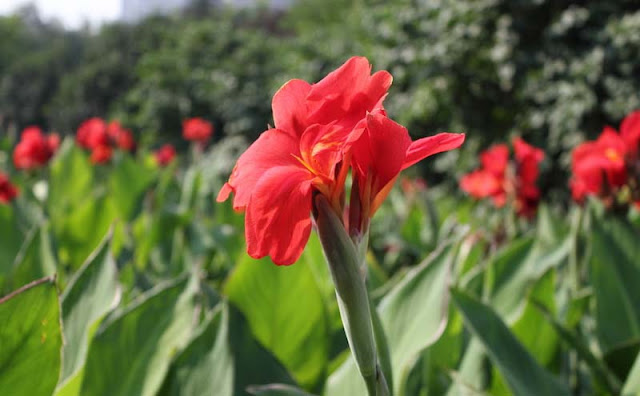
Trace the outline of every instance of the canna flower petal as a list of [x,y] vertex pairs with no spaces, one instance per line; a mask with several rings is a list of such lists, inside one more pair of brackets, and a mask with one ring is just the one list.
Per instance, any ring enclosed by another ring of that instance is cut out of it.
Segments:
[[246,211],[245,222],[245,230],[248,254],[255,259],[270,256],[272,261],[278,265],[291,265],[299,258],[308,240],[311,230],[312,182],[313,176],[303,168],[294,165],[274,167],[266,171],[255,187]]
[[271,168],[291,165],[300,166],[295,157],[300,155],[299,142],[296,138],[285,132],[278,129],[269,129],[261,134],[259,138],[241,155],[236,164],[227,183],[223,187],[216,198],[218,202],[225,201],[231,192],[234,192],[233,206],[235,210],[240,211],[246,209],[254,189],[263,175]]
[[509,157],[509,147],[505,144],[497,144],[482,152],[480,155],[481,164],[484,169],[491,172],[497,176],[503,176],[508,165]]
[[625,117],[620,126],[620,134],[622,138],[625,141],[628,151],[636,158],[640,149],[640,110],[636,110]]
[[478,198],[487,198],[487,197],[499,195],[503,193],[502,180],[497,177],[492,173],[485,170],[477,170],[463,176],[460,182],[461,189],[473,197]]
[[464,142],[464,134],[456,134],[444,133],[422,139],[412,142],[407,129],[386,117],[382,111],[368,114],[366,130],[358,141],[354,144],[352,165],[355,171],[362,201],[368,205],[368,213],[364,214],[361,218],[372,217],[390,191],[399,173],[404,169],[431,155],[458,147]]
[[544,152],[540,149],[528,144],[522,139],[518,137],[513,140],[514,153],[518,167],[517,172],[518,180],[518,184],[524,188],[525,185],[534,185],[539,175],[539,164],[544,158]]
[[306,129],[308,115],[306,98],[311,90],[311,84],[299,79],[294,79],[284,84],[275,94],[272,101],[272,108],[275,127],[281,130],[292,134],[298,136]]
[[312,86],[307,99],[309,103],[309,112],[308,119],[309,125],[316,123],[325,124],[336,122],[347,129],[351,130],[362,120],[366,117],[367,113],[382,110],[382,103],[392,82],[392,77],[387,71],[379,71],[371,75],[371,65],[365,57],[352,57],[340,67]]
[[438,153],[447,151],[458,148],[463,144],[466,135],[459,133],[438,133],[440,134],[419,139],[411,143],[411,144],[406,154],[406,158],[402,168],[405,169],[427,157]]
[[0,204],[7,204],[17,197],[19,193],[18,189],[11,183],[7,175],[0,172]]

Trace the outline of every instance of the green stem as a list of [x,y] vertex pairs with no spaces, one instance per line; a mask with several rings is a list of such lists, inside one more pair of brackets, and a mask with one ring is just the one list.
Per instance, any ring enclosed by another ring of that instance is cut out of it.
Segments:
[[359,370],[366,384],[370,396],[386,396],[390,394],[384,376],[377,363],[376,349],[369,300],[363,273],[360,264],[363,260],[357,252],[354,244],[347,233],[342,222],[325,197],[317,194],[315,201],[315,215],[318,233],[334,284],[341,317],[349,345]]

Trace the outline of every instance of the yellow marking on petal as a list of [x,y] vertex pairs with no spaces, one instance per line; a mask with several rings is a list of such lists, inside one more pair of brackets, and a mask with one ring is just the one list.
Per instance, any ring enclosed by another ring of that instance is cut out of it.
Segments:
[[370,218],[375,213],[384,201],[393,187],[397,178],[397,175],[383,187],[374,198],[370,210]]
[[605,151],[605,155],[610,161],[615,162],[620,162],[622,161],[622,157],[619,152],[612,148],[607,148]]

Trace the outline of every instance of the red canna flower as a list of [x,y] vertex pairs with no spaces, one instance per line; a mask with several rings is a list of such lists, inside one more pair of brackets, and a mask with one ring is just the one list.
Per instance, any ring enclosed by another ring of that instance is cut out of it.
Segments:
[[161,166],[166,166],[172,162],[176,156],[176,152],[173,146],[169,144],[165,144],[154,153],[154,157],[157,164]]
[[83,122],[77,130],[76,141],[78,145],[84,148],[92,150],[96,147],[101,145],[104,146],[109,145],[109,136],[107,132],[107,126],[104,120],[95,116]]
[[540,196],[540,192],[536,184],[539,174],[539,164],[544,158],[543,151],[526,143],[523,139],[518,137],[513,140],[514,155],[515,160],[513,165],[515,169],[511,169],[509,164],[509,147],[505,144],[494,145],[480,154],[482,167],[464,176],[460,182],[461,189],[476,198],[491,198],[495,206],[499,208],[508,203],[512,204],[517,214],[521,216],[530,218],[535,214]]
[[483,169],[489,172],[500,179],[504,179],[509,161],[509,147],[505,144],[496,144],[480,154],[480,158]]
[[6,174],[0,172],[0,203],[6,204],[12,201],[19,193],[18,189],[11,183]]
[[213,132],[213,125],[209,122],[201,118],[191,118],[183,121],[183,137],[187,140],[203,143],[210,139]]
[[343,186],[335,172],[340,161],[344,145],[322,142],[322,138],[334,134],[340,128],[334,125],[324,126],[317,124],[307,129],[300,140],[280,129],[269,129],[260,136],[239,159],[228,182],[223,187],[218,196],[218,202],[226,200],[230,193],[234,192],[233,206],[237,211],[246,209],[245,226],[248,254],[256,259],[269,255],[275,264],[282,265],[289,265],[295,262],[303,251],[311,231],[311,222],[312,196],[315,191],[330,197],[340,196]]
[[136,146],[136,143],[132,134],[130,130],[124,129],[118,121],[112,121],[106,126],[106,131],[109,138],[113,144],[122,150],[131,152],[135,150]]
[[19,169],[32,169],[40,167],[44,165],[50,160],[57,149],[59,144],[59,138],[57,134],[44,135],[39,127],[32,126],[24,129],[19,142],[16,146],[13,153],[13,159],[15,167]]
[[112,154],[112,148],[108,145],[98,145],[92,149],[90,159],[91,163],[96,164],[104,164],[110,161]]
[[131,132],[124,129],[119,131],[114,141],[118,148],[122,150],[131,152],[136,150],[136,143]]
[[483,169],[480,169],[472,172],[464,176],[460,181],[461,189],[476,198],[483,198],[494,197],[494,201],[498,197],[495,203],[497,207],[503,206],[506,201],[504,196],[503,179],[497,177],[492,173]]
[[[314,85],[301,80],[290,80],[274,96],[272,104],[275,127],[264,132],[239,159],[229,179],[218,195],[219,202],[227,199],[234,192],[233,207],[238,211],[246,210],[245,227],[248,254],[255,258],[270,256],[273,262],[279,265],[293,264],[302,252],[311,232],[311,213],[314,194],[324,194],[333,209],[341,218],[344,210],[344,185],[350,166],[357,166],[364,178],[362,185],[369,186],[368,195],[363,195],[369,205],[366,212],[367,218],[373,213],[401,170],[438,150],[433,144],[412,144],[405,129],[386,118],[382,104],[391,83],[391,76],[384,70],[371,75],[371,66],[365,58],[354,57]],[[373,161],[384,141],[394,151],[378,161]],[[379,144],[371,153],[365,149],[368,142]],[[393,159],[393,164],[381,164],[386,159]]]
[[636,110],[625,117],[620,126],[620,134],[626,145],[626,149],[631,161],[637,161],[640,149],[640,110]]
[[614,128],[608,126],[604,128],[597,140],[584,142],[575,148],[572,154],[572,170],[573,176],[570,183],[573,198],[578,202],[583,202],[585,197],[589,195],[598,196],[610,205],[618,202],[618,194],[623,190],[629,190],[631,196],[624,199],[628,205],[634,201],[640,199],[640,160],[639,156],[640,134],[640,111],[635,111],[630,114],[622,121],[619,134]]

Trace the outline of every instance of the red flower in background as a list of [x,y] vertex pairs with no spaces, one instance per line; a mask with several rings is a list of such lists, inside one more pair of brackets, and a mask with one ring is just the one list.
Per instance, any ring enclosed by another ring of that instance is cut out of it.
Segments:
[[112,154],[112,148],[108,145],[100,145],[93,148],[91,152],[90,159],[91,163],[96,164],[104,164],[110,161]]
[[158,165],[162,166],[166,166],[172,162],[176,156],[176,152],[173,146],[169,144],[165,144],[154,153],[154,157]]
[[[279,265],[293,264],[300,257],[311,231],[312,196],[318,193],[326,196],[334,211],[342,218],[344,207],[344,184],[350,166],[359,169],[362,187],[367,186],[361,201],[367,204],[366,216],[371,216],[401,170],[438,150],[433,148],[435,142],[413,145],[406,130],[386,118],[382,104],[391,83],[391,75],[383,70],[371,75],[371,66],[365,58],[354,57],[314,85],[301,80],[290,80],[274,95],[272,105],[275,127],[264,132],[238,160],[229,179],[218,195],[218,202],[225,200],[234,192],[233,207],[238,211],[246,210],[245,227],[248,254],[255,258],[270,256],[273,262]],[[385,146],[393,153],[384,153],[384,158],[376,159]],[[369,152],[368,144],[376,145]]]
[[544,158],[544,153],[541,149],[531,146],[518,137],[513,142],[514,152],[517,166],[516,179],[516,210],[519,215],[526,217],[531,217],[535,215],[540,197],[540,192],[536,184],[539,174],[539,165]]
[[79,126],[76,136],[76,141],[78,145],[91,151],[90,159],[93,164],[102,164],[106,163],[111,159],[113,150],[116,147],[124,151],[132,152],[135,151],[136,145],[133,135],[129,130],[122,128],[121,124],[117,121],[112,121],[107,124],[102,118],[94,117],[85,121]]
[[0,172],[0,203],[5,204],[10,202],[17,196],[19,192],[17,188],[10,182],[6,174]]
[[44,135],[39,127],[32,126],[24,129],[21,135],[21,139],[14,149],[13,156],[14,165],[18,169],[32,169],[40,167],[46,164],[53,156],[59,145],[59,136],[55,134]]
[[201,118],[195,117],[197,118],[191,118],[183,121],[183,136],[186,140],[193,141],[201,143],[206,143],[207,140],[209,140],[213,133],[213,125],[209,122]]
[[82,123],[77,130],[76,139],[77,144],[82,147],[91,150],[100,145],[109,145],[109,136],[107,133],[107,125],[103,119],[96,117],[87,120]]
[[620,133],[611,127],[605,127],[596,141],[586,141],[575,148],[572,154],[572,170],[573,176],[570,183],[573,198],[578,202],[583,202],[585,197],[591,195],[598,196],[608,204],[617,202],[618,194],[625,189],[630,191],[631,203],[640,201],[640,158],[638,157],[640,141],[640,111],[635,111],[628,115],[621,124]]
[[106,128],[107,134],[113,144],[122,150],[131,152],[135,150],[136,146],[136,143],[132,134],[129,130],[122,128],[121,124],[117,121],[111,121]]
[[495,145],[480,154],[482,167],[466,175],[460,181],[461,189],[476,198],[491,198],[496,207],[502,207],[509,202],[513,205],[518,215],[525,217],[532,217],[536,211],[540,196],[540,192],[536,184],[539,174],[539,164],[544,158],[544,152],[528,144],[519,137],[514,139],[513,144],[515,161],[513,170],[510,166],[508,145],[504,144]]
[[466,175],[460,180],[461,189],[476,198],[492,198],[495,206],[500,207],[504,206],[507,200],[507,191],[510,187],[508,183],[506,174],[509,161],[509,147],[505,144],[498,144],[491,147],[480,154],[481,168]]

